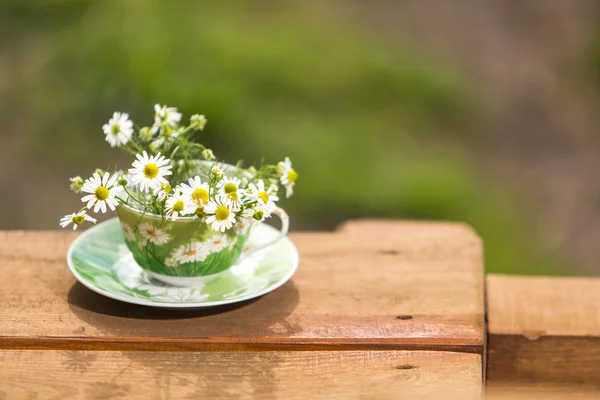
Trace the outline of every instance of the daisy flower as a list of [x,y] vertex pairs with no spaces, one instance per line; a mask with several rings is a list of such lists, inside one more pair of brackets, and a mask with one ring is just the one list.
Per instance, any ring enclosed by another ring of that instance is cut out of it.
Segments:
[[167,183],[168,184],[161,184],[160,187],[154,189],[154,195],[158,197],[156,198],[160,201],[164,201],[169,195],[172,189],[171,185]]
[[122,223],[124,224],[121,225],[123,233],[124,236],[127,241],[134,241],[136,237],[135,238],[135,233],[133,229],[130,225]]
[[155,121],[151,129],[151,133],[155,134],[160,131],[161,133],[166,128],[171,128],[176,126],[181,120],[182,114],[177,112],[177,108],[173,107],[161,106],[159,104],[155,104],[154,108],[155,110]]
[[152,243],[156,245],[161,245],[165,244],[170,240],[170,236],[167,232],[156,227],[149,223],[143,223],[138,228],[139,233],[146,239],[147,239]]
[[109,123],[103,125],[103,131],[106,136],[105,139],[112,147],[119,147],[125,144],[130,140],[134,130],[133,127],[133,122],[129,118],[127,113],[114,112],[113,117],[107,122]]
[[281,183],[285,186],[286,190],[286,197],[289,198],[293,193],[293,188],[298,178],[298,174],[292,167],[292,163],[290,159],[286,157],[284,162],[280,162],[278,165],[278,168],[281,175],[280,178]]
[[262,221],[267,218],[271,217],[271,215],[275,209],[276,208],[275,203],[274,203],[270,201],[266,203],[263,203],[262,200],[259,200],[255,207],[255,212],[252,218]]
[[167,257],[164,262],[164,264],[168,267],[175,267],[180,264],[179,263],[175,258],[171,257]]
[[251,183],[246,191],[247,198],[261,202],[264,204],[273,203],[279,200],[277,193],[276,187],[272,185],[267,189],[265,189],[265,183],[263,180],[259,180],[257,184]]
[[85,209],[77,213],[73,213],[69,215],[65,215],[60,221],[60,226],[64,228],[68,226],[69,224],[73,223],[73,230],[76,230],[78,226],[80,226],[84,221],[88,221],[95,224],[97,220],[91,217],[92,216],[87,215]]
[[209,254],[206,248],[199,242],[192,242],[185,245],[179,247],[172,253],[172,258],[182,264],[186,263],[195,262],[200,262],[205,260]]
[[232,178],[227,177],[222,180],[219,184],[218,188],[218,192],[221,198],[224,205],[229,207],[234,211],[239,211],[241,208],[241,199],[244,193],[243,189],[240,189],[241,182],[240,179],[234,177]]
[[94,207],[93,211],[97,213],[100,209],[105,214],[108,205],[111,211],[114,211],[118,203],[115,196],[121,193],[123,190],[122,186],[115,185],[118,177],[116,174],[111,177],[109,172],[105,172],[102,178],[96,171],[92,177],[87,179],[82,187],[82,192],[91,194],[82,197],[82,202],[87,202],[86,208],[90,209]]
[[137,154],[136,156],[137,160],[132,163],[133,168],[129,169],[129,173],[131,173],[131,181],[135,184],[140,184],[140,190],[144,192],[149,192],[150,189],[155,189],[161,184],[168,184],[168,181],[163,177],[172,174],[170,160],[166,158],[159,153],[151,157],[150,158],[144,150],[143,155]]
[[188,197],[183,195],[179,190],[176,190],[173,195],[167,198],[165,205],[166,218],[171,218],[174,222],[179,217],[185,214],[190,214],[194,213],[196,208],[194,204],[192,203]]
[[182,193],[190,198],[194,202],[199,206],[201,206],[208,203],[209,199],[209,184],[206,182],[202,182],[200,176],[196,176],[188,180],[189,185],[184,183],[181,184],[181,189]]
[[235,222],[235,214],[228,206],[211,201],[204,207],[204,211],[208,216],[206,219],[206,223],[212,226],[213,230],[224,232],[226,230],[232,227]]
[[216,234],[206,241],[207,247],[211,253],[216,253],[227,247],[230,244],[228,236],[225,234]]
[[237,234],[241,234],[245,233],[250,226],[249,222],[245,219],[241,221],[238,221],[234,228],[234,230]]

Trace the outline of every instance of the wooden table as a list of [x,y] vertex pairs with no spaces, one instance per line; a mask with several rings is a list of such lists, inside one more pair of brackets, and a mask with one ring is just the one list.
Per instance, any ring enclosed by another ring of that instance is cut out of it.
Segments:
[[76,235],[68,232],[1,232],[0,242],[0,398],[18,399],[191,398],[441,398],[479,398],[482,393],[484,330],[482,243],[469,227],[457,224],[363,221],[346,223],[335,233],[296,233],[289,235],[299,248],[301,260],[297,274],[283,287],[259,299],[232,306],[196,311],[159,310],[121,303],[93,293],[75,281],[65,264],[65,253]]
[[600,380],[600,280],[584,278],[550,278],[489,276],[487,298],[489,326],[488,363],[486,359],[486,337],[482,243],[470,228],[460,224],[368,221],[353,221],[332,233],[291,233],[302,258],[297,274],[283,287],[259,299],[230,306],[197,311],[160,310],[121,303],[93,293],[75,281],[65,264],[65,253],[77,234],[66,232],[0,232],[0,399],[317,398],[357,398],[480,399],[487,370],[491,398],[532,398],[531,384],[561,398],[550,384],[568,392],[597,398]]

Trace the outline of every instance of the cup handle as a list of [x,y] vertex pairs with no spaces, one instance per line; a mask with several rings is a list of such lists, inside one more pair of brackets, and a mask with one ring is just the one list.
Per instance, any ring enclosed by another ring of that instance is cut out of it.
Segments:
[[249,256],[274,244],[280,240],[287,235],[289,228],[289,217],[287,213],[283,209],[279,207],[275,207],[273,213],[279,217],[281,221],[281,226],[279,234],[272,240],[266,243],[257,246],[252,248],[245,253],[241,255],[235,264],[239,264],[249,257]]

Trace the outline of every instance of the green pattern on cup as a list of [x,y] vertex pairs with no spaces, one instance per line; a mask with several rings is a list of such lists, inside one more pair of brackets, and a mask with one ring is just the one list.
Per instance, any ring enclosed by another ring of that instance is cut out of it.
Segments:
[[210,226],[198,219],[184,218],[174,221],[166,220],[159,216],[142,213],[126,206],[120,205],[117,210],[126,244],[136,262],[144,269],[158,274],[179,277],[200,277],[219,273],[231,267],[239,258],[250,233],[251,223],[238,222],[235,227],[224,233],[213,230]]

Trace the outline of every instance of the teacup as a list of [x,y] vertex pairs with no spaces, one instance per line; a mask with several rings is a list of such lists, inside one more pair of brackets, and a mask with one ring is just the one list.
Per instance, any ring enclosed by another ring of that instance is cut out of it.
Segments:
[[189,217],[182,217],[174,221],[164,219],[162,216],[143,212],[122,204],[117,207],[117,211],[126,244],[136,262],[151,277],[171,285],[180,286],[195,286],[215,277],[254,253],[277,242],[287,234],[289,223],[289,218],[284,210],[277,206],[274,212],[282,221],[280,232],[274,239],[266,243],[244,250],[245,245],[250,235],[253,226],[258,222],[252,219],[237,222],[233,227],[224,233],[213,230],[211,226],[200,220]]

